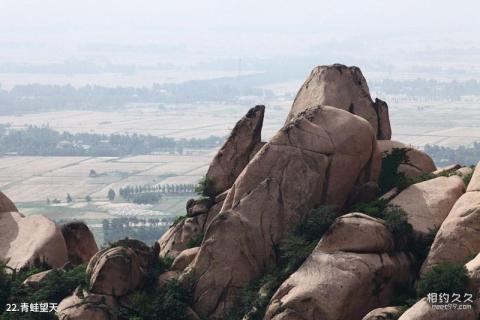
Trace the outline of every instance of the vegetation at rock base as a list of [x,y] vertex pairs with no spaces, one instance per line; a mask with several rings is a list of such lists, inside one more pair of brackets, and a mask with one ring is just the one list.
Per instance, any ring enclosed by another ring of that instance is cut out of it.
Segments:
[[249,320],[259,320],[263,319],[266,308],[271,298],[278,288],[292,273],[296,271],[305,260],[311,253],[319,241],[323,234],[327,231],[338,215],[334,208],[327,206],[323,206],[312,210],[300,221],[280,244],[277,250],[278,261],[275,269],[265,273],[263,277],[243,288],[235,306],[228,314],[227,320],[240,320],[247,314]]
[[465,267],[464,262],[443,262],[433,267],[432,269],[421,276],[416,286],[417,291],[417,295],[419,298],[426,297],[428,293],[443,293],[454,294],[452,293],[463,294],[469,292],[469,278],[467,269]]
[[147,274],[145,280],[145,285],[128,296],[128,304],[122,303],[119,309],[119,316],[121,319],[154,320],[158,319],[167,320],[188,320],[188,307],[191,305],[192,299],[191,293],[187,289],[188,286],[175,279],[170,280],[163,286],[158,287],[158,276],[167,270],[171,265],[173,260],[170,256],[163,258],[158,258]]
[[[4,306],[7,303],[15,303],[18,305],[21,303],[58,303],[73,292],[75,288],[86,286],[87,281],[85,273],[86,265],[80,265],[66,271],[58,269],[52,271],[39,283],[39,287],[35,289],[22,285],[25,279],[32,275],[46,270],[46,267],[30,267],[11,274],[7,274],[3,265],[0,272],[0,305]],[[5,320],[45,320],[55,319],[54,313],[36,313],[4,312],[3,307],[0,314],[0,319]]]
[[187,247],[190,248],[198,247],[200,246],[202,242],[204,237],[204,233],[200,233],[195,235],[187,242]]
[[205,176],[199,182],[195,189],[195,192],[199,195],[206,197],[212,198],[216,196],[215,188],[215,184],[212,178]]
[[384,193],[390,190],[395,187],[400,188],[407,184],[406,180],[407,178],[404,173],[399,173],[398,169],[400,165],[409,163],[409,159],[407,153],[409,149],[403,148],[394,148],[390,153],[386,153],[382,154],[382,168],[379,179],[379,186]]

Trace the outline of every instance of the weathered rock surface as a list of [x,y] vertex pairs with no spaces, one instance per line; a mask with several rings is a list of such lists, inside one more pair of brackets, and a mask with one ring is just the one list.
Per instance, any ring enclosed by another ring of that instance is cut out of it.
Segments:
[[364,316],[362,320],[388,320],[395,319],[395,317],[400,311],[401,310],[397,307],[386,307],[382,308],[378,308],[373,310],[366,315]]
[[221,193],[231,187],[238,176],[248,163],[254,150],[258,151],[257,147],[261,142],[261,131],[263,122],[265,107],[262,105],[258,105],[249,110],[247,114],[240,120],[236,124],[229,137],[212,161],[207,172],[206,176],[212,179],[217,194]]
[[2,192],[0,192],[0,215],[1,213],[10,212],[17,212],[18,210],[13,202]]
[[117,304],[115,300],[112,296],[93,294],[78,288],[72,295],[62,300],[58,306],[57,317],[58,315],[59,320],[86,320],[84,319],[93,320],[115,320],[118,318],[115,310],[117,309]]
[[425,172],[430,173],[436,171],[436,167],[432,159],[424,152],[420,150],[415,149],[400,142],[395,141],[391,141],[379,140],[378,145],[380,152],[388,154],[392,152],[393,149],[400,149],[404,148],[408,150],[406,153],[409,159],[409,164],[401,164],[398,170],[398,172],[404,173],[406,176],[415,177],[420,175]]
[[407,213],[409,222],[412,226],[414,231],[420,234],[427,235],[431,229],[439,228],[449,213],[455,203],[465,191],[464,181],[459,176],[451,176],[449,177],[439,177],[412,185],[398,194],[394,199],[390,201],[390,204],[401,208]]
[[93,293],[104,295],[121,296],[128,294],[137,288],[140,284],[142,279],[143,273],[140,260],[133,249],[125,247],[115,247],[100,251],[92,258],[87,268],[87,273],[89,280],[89,291]]
[[391,130],[388,112],[388,106],[384,101],[377,99],[373,101],[370,95],[367,83],[359,68],[336,64],[328,66],[319,66],[315,68],[302,86],[297,94],[287,119],[287,122],[306,109],[306,108],[318,105],[326,105],[342,109],[348,111],[365,119],[370,123],[374,130],[378,139],[383,140],[389,140],[391,137]]
[[312,254],[297,271],[288,278],[280,287],[273,297],[267,310],[264,320],[295,319],[327,320],[360,319],[373,309],[388,305],[394,295],[394,288],[396,284],[405,284],[411,282],[409,258],[403,254],[392,254],[348,253],[344,252],[328,253],[321,252],[317,247]]
[[[216,197],[207,212],[202,214],[198,214],[193,217],[187,217],[168,229],[157,242],[160,248],[160,256],[164,257],[168,255],[174,258],[183,251],[187,249],[189,241],[195,237],[205,232],[212,219],[219,213],[225,199],[227,192],[224,192]],[[187,211],[192,207],[194,207],[197,200],[192,200],[187,205]]]
[[439,310],[435,309],[427,302],[426,298],[423,298],[402,314],[399,320],[476,320],[475,312],[473,309],[469,310]]
[[300,114],[277,133],[260,151],[247,166],[237,179],[226,198],[221,211],[210,223],[200,250],[191,267],[197,280],[194,293],[195,303],[194,308],[200,316],[221,319],[234,302],[241,287],[262,275],[268,266],[273,266],[276,260],[274,248],[289,230],[298,221],[312,208],[322,204],[343,207],[354,186],[375,181],[379,173],[380,158],[376,145],[375,133],[367,121],[340,109],[331,107],[314,107]]
[[456,202],[441,226],[437,234],[422,268],[422,272],[428,271],[436,264],[447,261],[463,261],[470,255],[480,252],[480,166],[477,164],[474,174],[465,194],[462,195]]
[[94,254],[98,252],[98,248],[93,235],[88,227],[85,223],[78,221],[62,224],[61,230],[67,246],[68,258],[69,262],[73,265],[78,265],[89,261]]
[[0,214],[0,260],[4,261],[8,261],[7,265],[12,268],[18,269],[37,263],[44,262],[53,267],[62,267],[67,261],[67,251],[65,241],[59,228],[54,222],[41,215],[33,215],[26,217],[17,212],[5,212]]
[[354,213],[339,217],[324,235],[312,253],[298,270],[291,275],[280,287],[270,301],[264,320],[297,319],[327,320],[360,319],[373,309],[389,305],[394,295],[394,288],[398,285],[409,285],[414,278],[410,275],[411,262],[409,257],[402,253],[387,253],[394,248],[394,237],[383,221],[362,214]]
[[171,269],[170,267],[171,270],[182,271],[193,261],[200,249],[200,247],[196,247],[188,249],[187,249],[181,252],[175,259],[172,264]]
[[49,274],[53,272],[54,272],[55,269],[50,269],[45,271],[34,274],[25,279],[21,286],[24,286],[29,287],[34,289],[38,289],[42,281],[44,281]]
[[[330,252],[343,251],[361,253],[373,253],[377,252],[382,253],[389,252],[393,250],[395,246],[394,240],[390,232],[383,221],[361,213],[351,213],[337,218],[328,231],[323,236],[316,249],[325,252]],[[355,239],[352,241],[352,235],[355,235]]]
[[477,254],[475,258],[468,262],[465,266],[469,274],[469,276],[471,280],[473,288],[475,289],[477,293],[477,297],[480,298],[479,293],[480,295],[480,253],[478,254]]

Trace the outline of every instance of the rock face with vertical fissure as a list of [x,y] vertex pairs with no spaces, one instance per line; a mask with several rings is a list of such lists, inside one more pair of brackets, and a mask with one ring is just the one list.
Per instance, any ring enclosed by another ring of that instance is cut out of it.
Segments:
[[329,205],[343,207],[353,187],[377,180],[380,167],[380,155],[378,151],[375,133],[367,121],[338,108],[317,106],[303,111],[283,127],[259,152],[251,161],[239,176],[230,190],[220,212],[210,223],[200,250],[192,264],[190,270],[197,280],[194,286],[194,307],[200,316],[216,319],[223,319],[227,311],[232,307],[242,287],[260,276],[269,268],[274,266],[276,259],[274,248],[290,229],[297,222],[311,209],[320,205]]
[[304,110],[309,107],[317,105],[326,105],[342,109],[359,116],[367,120],[375,130],[376,137],[380,140],[389,140],[391,137],[391,129],[388,111],[388,105],[380,99],[372,100],[367,83],[360,69],[356,67],[349,67],[339,64],[324,66],[319,66],[315,68],[300,89],[295,99],[287,119],[287,122]]

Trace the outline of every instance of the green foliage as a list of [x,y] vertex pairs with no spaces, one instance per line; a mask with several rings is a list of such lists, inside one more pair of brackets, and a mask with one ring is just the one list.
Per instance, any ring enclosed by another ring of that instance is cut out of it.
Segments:
[[215,197],[216,193],[213,179],[207,176],[204,176],[199,182],[195,189],[196,193],[202,196],[211,198]]
[[353,212],[358,212],[366,214],[370,216],[378,218],[382,216],[384,211],[387,206],[388,202],[385,200],[379,199],[377,199],[373,201],[368,203],[358,203],[352,206],[350,211]]
[[434,267],[422,276],[417,283],[417,293],[418,297],[424,297],[429,293],[457,293],[461,294],[469,292],[469,280],[468,273],[463,262],[444,262]]
[[397,244],[400,244],[403,240],[407,240],[409,236],[411,236],[413,229],[411,225],[408,221],[408,217],[406,213],[401,208],[397,207],[387,207],[383,212],[383,218],[385,222],[394,236]]
[[278,288],[305,260],[311,253],[324,233],[326,232],[337,217],[334,207],[323,206],[312,210],[300,221],[280,244],[278,250],[279,260],[277,264],[277,268],[268,272],[261,278],[242,289],[240,296],[234,307],[229,313],[226,320],[241,320],[247,312],[250,320],[262,320],[264,316],[266,308],[272,296]]
[[200,233],[195,235],[187,242],[187,248],[191,248],[198,247],[200,246],[202,242],[204,237],[204,233]]
[[[56,269],[49,273],[41,283],[40,281],[38,289],[33,289],[22,285],[23,281],[31,275],[45,270],[33,267],[25,269],[14,275],[10,275],[3,273],[0,277],[0,285],[2,288],[0,295],[4,301],[0,302],[11,303],[38,303],[45,302],[58,303],[73,292],[78,286],[85,287],[87,282],[85,273],[86,265],[80,265],[70,270],[66,271]],[[26,314],[4,312],[1,316],[1,320],[14,319],[26,320],[35,319],[54,319],[54,313],[24,313]],[[8,293],[6,300],[2,293]]]
[[139,204],[154,204],[158,203],[161,198],[161,197],[160,193],[154,192],[144,192],[135,194],[131,197],[131,201],[134,203]]
[[379,179],[379,185],[382,191],[386,192],[395,187],[398,187],[399,185],[403,185],[406,178],[404,174],[398,172],[398,169],[401,164],[407,164],[409,161],[407,153],[409,149],[403,148],[394,148],[390,153],[386,153],[382,154],[382,168],[381,173]]
[[474,172],[470,173],[462,177],[464,183],[467,188],[468,186],[468,185],[470,182],[473,175],[473,173]]

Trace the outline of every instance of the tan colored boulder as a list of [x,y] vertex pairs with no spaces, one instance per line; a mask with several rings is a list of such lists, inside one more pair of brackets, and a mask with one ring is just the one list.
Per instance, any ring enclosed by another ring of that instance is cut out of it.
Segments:
[[172,264],[171,269],[170,267],[171,270],[182,271],[193,261],[197,254],[200,249],[200,247],[195,247],[193,248],[187,249],[181,252],[175,259]]
[[66,243],[68,254],[68,258],[69,262],[73,265],[77,265],[88,262],[94,254],[98,252],[98,247],[96,243],[93,235],[88,227],[85,223],[78,221],[62,224],[61,231]]
[[[24,286],[29,287],[34,289],[38,289],[42,281],[44,281],[48,275],[56,270],[57,269],[48,269],[50,270],[43,271],[32,275],[25,279],[21,286]],[[57,272],[64,272],[61,270],[59,268]]]
[[212,179],[217,194],[221,193],[231,187],[237,177],[248,163],[254,150],[258,151],[257,147],[261,142],[261,131],[263,122],[265,107],[262,105],[258,105],[249,110],[247,114],[240,120],[236,124],[229,137],[225,142],[212,161],[207,172],[206,176]]
[[411,281],[410,270],[411,266],[408,257],[403,254],[391,254],[349,253],[343,252],[325,253],[316,248],[299,269],[284,282],[273,296],[267,309],[264,320],[294,319],[329,320],[361,320],[370,310],[390,304],[394,294],[394,287],[399,284],[407,284]]
[[118,306],[115,300],[112,296],[105,295],[93,294],[81,289],[76,289],[74,293],[70,296],[61,301],[58,307],[57,315],[60,320],[114,320],[118,319],[116,310]]
[[242,172],[235,182],[227,196],[220,213],[216,215],[207,229],[201,248],[192,265],[193,278],[197,280],[195,287],[194,298],[196,302],[194,308],[201,317],[209,317],[213,319],[222,319],[235,302],[242,287],[261,276],[266,269],[275,265],[276,259],[274,249],[290,229],[298,221],[311,209],[320,205],[344,206],[353,187],[377,180],[379,172],[380,158],[376,145],[375,133],[367,121],[340,109],[331,107],[314,107],[300,114],[285,126],[263,147]]
[[19,269],[26,266],[44,262],[53,267],[62,267],[67,261],[67,251],[65,241],[59,228],[54,222],[41,215],[33,215],[26,217],[17,212],[5,212],[0,215],[0,260],[7,261],[7,266],[15,269]]
[[[390,232],[382,220],[373,218],[367,215],[360,213],[351,213],[337,218],[328,231],[323,236],[316,249],[325,252],[332,252],[341,251],[361,253],[364,252],[370,253],[381,252],[389,252],[393,250],[395,246],[394,240]],[[352,241],[353,233],[356,240]]]
[[144,270],[142,270],[139,259],[132,248],[122,247],[115,247],[100,251],[92,258],[87,268],[87,275],[89,279],[89,291],[93,293],[105,295],[122,296],[131,292],[137,288],[141,282]]
[[378,308],[373,310],[366,315],[364,316],[362,320],[390,320],[395,319],[395,318],[399,313],[401,308],[397,307],[384,307],[382,308]]
[[423,298],[402,314],[399,320],[477,320],[474,309],[466,310],[439,310],[434,308],[427,302],[426,298]]
[[391,153],[393,149],[400,149],[404,148],[408,150],[406,154],[407,154],[409,160],[409,164],[401,164],[398,171],[403,173],[407,176],[414,177],[421,175],[423,173],[431,173],[437,170],[432,158],[422,151],[406,145],[400,142],[394,141],[379,140],[378,145],[379,149],[382,154],[387,154]]
[[[195,237],[200,235],[205,232],[212,219],[217,215],[221,208],[225,199],[227,192],[225,192],[217,196],[216,196],[211,206],[205,214],[198,214],[193,217],[188,217],[180,221],[168,229],[157,242],[159,244],[161,257],[170,256],[174,258],[183,251],[187,249],[190,241]],[[195,199],[192,203],[190,200],[190,207],[194,205]],[[187,203],[187,211],[189,206]]]
[[436,265],[442,262],[451,261],[462,262],[470,255],[480,252],[480,190],[479,186],[480,180],[480,166],[477,164],[474,174],[465,194],[458,199],[441,226],[437,234],[422,268],[422,273],[426,272]]
[[473,169],[470,167],[462,167],[455,171],[455,174],[461,177],[465,177],[471,174],[473,174]]
[[455,203],[465,191],[464,181],[459,176],[451,176],[449,177],[439,177],[412,185],[398,194],[389,204],[400,207],[407,213],[409,222],[412,226],[414,231],[419,234],[426,235],[433,229],[439,228],[442,223],[445,219]]
[[18,210],[15,205],[4,193],[0,191],[0,215],[1,213],[12,212],[18,212]]
[[381,140],[389,140],[391,137],[391,130],[388,112],[388,106],[384,101],[377,99],[373,101],[370,95],[367,83],[359,68],[355,67],[349,67],[338,64],[326,66],[319,66],[315,68],[300,89],[296,96],[289,114],[287,118],[287,122],[306,109],[306,108],[318,105],[326,105],[342,109],[350,112],[367,120],[373,128],[377,138]]
[[158,286],[159,288],[163,288],[169,281],[178,279],[180,277],[180,273],[177,271],[172,270],[162,273],[158,278]]

